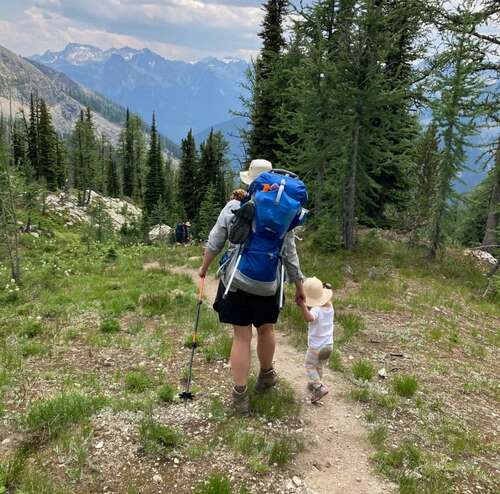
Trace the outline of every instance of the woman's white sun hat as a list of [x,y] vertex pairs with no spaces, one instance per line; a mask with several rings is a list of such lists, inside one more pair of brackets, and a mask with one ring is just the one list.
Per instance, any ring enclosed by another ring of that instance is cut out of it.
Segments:
[[303,286],[306,298],[306,305],[310,307],[318,307],[322,306],[332,299],[333,293],[331,289],[325,288],[322,282],[316,277],[315,277],[305,279]]
[[272,163],[264,159],[255,159],[251,161],[251,162],[249,167],[247,171],[240,172],[240,177],[241,181],[247,185],[250,185],[255,178],[262,173],[272,170]]

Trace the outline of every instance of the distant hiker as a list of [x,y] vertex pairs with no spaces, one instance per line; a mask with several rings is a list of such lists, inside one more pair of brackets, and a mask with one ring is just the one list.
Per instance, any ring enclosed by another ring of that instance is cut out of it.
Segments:
[[334,318],[334,310],[331,302],[332,294],[331,285],[326,283],[324,285],[318,278],[314,277],[305,279],[304,286],[305,298],[299,304],[303,314],[304,318],[308,323],[308,348],[305,360],[305,366],[308,379],[308,388],[311,393],[311,403],[317,402],[328,393],[328,389],[322,382],[323,369],[329,358],[332,352],[333,346]]
[[[285,270],[288,281],[296,286],[296,302],[301,303],[304,298],[302,276],[292,228],[303,219],[302,205],[307,199],[307,193],[304,185],[295,176],[273,173],[271,163],[265,160],[252,160],[248,171],[240,173],[241,181],[251,187],[242,202],[236,198],[229,201],[223,209],[210,233],[199,275],[205,277],[210,264],[222,250],[227,240],[231,239],[228,250],[222,259],[219,288],[214,305],[221,322],[232,324],[234,329],[233,343],[231,353],[231,370],[234,382],[232,394],[234,410],[240,415],[249,415],[249,401],[247,386],[251,362],[252,325],[256,327],[258,340],[257,347],[260,369],[255,388],[255,392],[264,392],[275,386],[278,377],[273,367],[275,347],[274,325],[277,321],[282,303],[284,274]],[[271,214],[275,222],[276,236],[268,225],[262,225]],[[268,182],[283,184],[280,190],[271,191]],[[289,194],[300,196],[300,201],[293,198]],[[264,229],[268,237],[261,237]]]
[[189,240],[189,230],[187,224],[188,223],[177,223],[175,231],[175,234],[176,242],[179,243],[183,244],[188,242]]

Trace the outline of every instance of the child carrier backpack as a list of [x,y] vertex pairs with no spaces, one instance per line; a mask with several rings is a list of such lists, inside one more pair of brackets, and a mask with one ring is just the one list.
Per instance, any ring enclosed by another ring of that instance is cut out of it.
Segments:
[[240,207],[245,210],[245,205],[249,202],[253,203],[253,217],[247,238],[239,245],[238,256],[226,287],[224,297],[228,294],[236,273],[250,282],[261,283],[275,282],[280,266],[280,308],[283,302],[284,267],[282,261],[282,251],[286,234],[304,221],[307,212],[303,207],[308,199],[306,185],[294,174],[284,170],[273,170],[259,175],[251,184],[248,191],[248,200]]

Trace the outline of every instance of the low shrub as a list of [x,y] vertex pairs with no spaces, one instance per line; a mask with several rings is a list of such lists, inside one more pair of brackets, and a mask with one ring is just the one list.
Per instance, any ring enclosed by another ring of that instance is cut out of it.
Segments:
[[373,377],[375,373],[375,370],[372,364],[367,360],[362,359],[354,362],[352,366],[352,371],[355,378],[364,381],[370,381]]
[[137,393],[143,392],[152,386],[152,381],[150,377],[146,372],[142,371],[133,371],[126,374],[125,379],[125,389],[132,392]]
[[409,398],[413,397],[416,392],[418,388],[418,379],[414,376],[405,374],[405,375],[396,376],[394,380],[393,385],[394,390],[399,396]]
[[99,328],[101,332],[106,333],[115,333],[120,331],[121,327],[119,321],[115,319],[103,319],[100,324]]

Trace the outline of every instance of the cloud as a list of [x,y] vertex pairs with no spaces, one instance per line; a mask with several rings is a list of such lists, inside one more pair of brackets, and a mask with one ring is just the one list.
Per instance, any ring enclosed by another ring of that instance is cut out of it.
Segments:
[[261,42],[256,35],[261,24],[263,12],[256,2],[248,0],[226,1],[217,2],[210,0],[88,0],[84,2],[73,0],[32,0],[27,8],[19,12],[15,19],[0,21],[0,43],[28,56],[49,49],[60,49],[69,42],[89,43],[104,48],[123,46],[127,45],[138,48],[148,47],[166,57],[191,60],[210,55],[233,55],[247,58],[256,54]]

